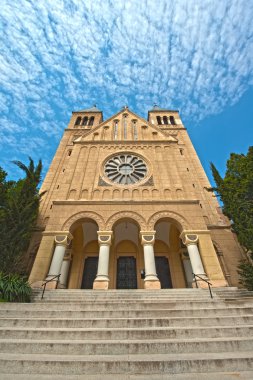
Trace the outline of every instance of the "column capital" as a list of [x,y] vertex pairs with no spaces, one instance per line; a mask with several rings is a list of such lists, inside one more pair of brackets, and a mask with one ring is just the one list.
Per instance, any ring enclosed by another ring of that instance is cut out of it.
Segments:
[[113,231],[97,231],[98,237],[98,241],[99,245],[108,245],[110,246],[112,242],[112,239]]
[[155,235],[156,231],[152,230],[153,231],[140,231],[141,244],[144,245],[154,245],[155,239]]
[[187,246],[192,244],[197,245],[198,239],[199,239],[198,234],[194,231],[183,231],[180,235],[181,241],[182,239],[183,244]]
[[57,232],[57,233],[54,238],[56,245],[62,245],[66,247],[68,246],[73,238],[72,234],[69,232]]

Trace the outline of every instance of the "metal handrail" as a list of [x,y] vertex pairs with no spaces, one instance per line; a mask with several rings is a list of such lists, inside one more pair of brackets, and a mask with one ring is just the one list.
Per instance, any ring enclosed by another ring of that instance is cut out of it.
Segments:
[[[196,277],[197,277],[208,284],[209,291],[211,299],[212,297],[213,299],[213,296],[211,288],[212,284],[207,280],[202,277],[201,276],[194,273],[192,273],[194,277],[194,280],[196,284],[197,289],[198,287],[198,285]],[[206,274],[201,274],[204,275]]]
[[43,290],[42,294],[41,299],[43,299],[45,291],[45,290],[47,283],[48,283],[56,279],[57,277],[57,284],[56,288],[58,285],[60,276],[62,275],[60,274],[56,275],[52,275],[54,276],[50,279],[46,280],[45,281],[41,286],[42,287],[44,287]]

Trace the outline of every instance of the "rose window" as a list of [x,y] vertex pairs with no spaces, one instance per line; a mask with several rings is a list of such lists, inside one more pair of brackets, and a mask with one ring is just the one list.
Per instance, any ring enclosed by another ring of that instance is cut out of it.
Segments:
[[145,162],[139,157],[134,155],[128,154],[119,154],[121,155],[114,156],[108,160],[105,164],[104,172],[107,177],[113,182],[120,184],[128,185],[129,184],[133,184],[142,180],[146,176],[147,172],[147,168]]

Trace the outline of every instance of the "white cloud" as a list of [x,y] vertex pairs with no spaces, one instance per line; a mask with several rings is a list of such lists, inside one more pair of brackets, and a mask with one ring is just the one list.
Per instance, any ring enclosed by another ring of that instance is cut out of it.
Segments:
[[[6,137],[4,132],[6,123],[1,124],[2,135],[14,155],[20,152],[24,155],[31,151],[45,159],[48,155],[52,155],[64,125],[66,125],[73,109],[79,109],[97,103],[107,118],[127,102],[137,112],[143,115],[155,101],[164,106],[179,108],[184,117],[191,115],[192,120],[198,121],[211,114],[217,113],[237,102],[253,81],[253,3],[246,0],[173,0],[126,0],[59,0],[38,2],[2,0],[0,11],[1,39],[0,74],[0,108],[4,118],[10,121]],[[51,146],[45,150],[39,141],[47,142],[49,135],[52,139]],[[20,149],[20,140],[15,137],[22,132],[26,147]]]

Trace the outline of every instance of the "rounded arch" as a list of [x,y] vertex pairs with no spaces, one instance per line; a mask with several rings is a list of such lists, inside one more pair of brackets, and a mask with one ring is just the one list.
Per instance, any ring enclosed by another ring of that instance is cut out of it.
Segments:
[[152,215],[149,219],[148,223],[148,227],[150,230],[154,230],[155,225],[159,220],[160,219],[169,219],[173,221],[175,223],[181,233],[184,229],[185,230],[189,229],[189,224],[187,220],[180,215],[174,212],[168,211],[161,211],[163,212],[158,212]]
[[128,211],[122,211],[124,212],[120,212],[116,213],[109,218],[106,224],[106,229],[108,230],[112,230],[113,227],[116,222],[121,219],[125,219],[127,218],[131,219],[136,222],[139,226],[141,230],[145,230],[146,228],[146,221],[142,216],[137,213]]
[[71,230],[70,229],[73,225],[74,224],[82,219],[89,219],[94,220],[97,224],[99,228],[99,230],[104,230],[105,224],[104,219],[98,214],[94,212],[80,212],[73,215],[68,219],[66,220],[61,229],[62,230],[67,231]]

